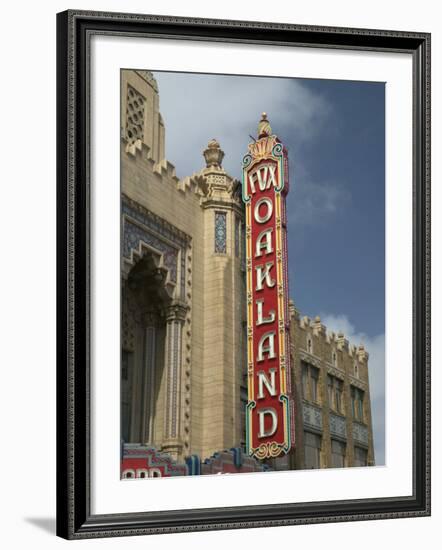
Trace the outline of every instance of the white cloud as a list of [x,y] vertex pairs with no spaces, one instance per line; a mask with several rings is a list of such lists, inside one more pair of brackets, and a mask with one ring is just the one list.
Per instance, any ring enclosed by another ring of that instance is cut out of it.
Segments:
[[297,143],[312,139],[319,132],[331,115],[332,110],[330,104],[318,93],[313,93],[299,80],[280,78],[250,77],[239,77],[220,75],[206,75],[178,73],[154,73],[159,86],[160,100],[160,110],[164,119],[166,130],[166,156],[176,167],[178,176],[183,177],[201,169],[204,164],[202,152],[211,138],[217,139],[226,154],[223,164],[227,171],[236,177],[240,177],[241,159],[246,152],[250,134],[254,136],[260,116],[263,111],[267,112],[270,122],[283,140],[289,136],[296,136]]
[[374,443],[376,464],[385,464],[385,334],[380,334],[374,337],[370,337],[363,333],[357,332],[354,326],[346,315],[336,315],[323,313],[320,315],[322,323],[326,326],[328,331],[332,331],[336,332],[342,331],[347,339],[353,344],[358,345],[362,342],[369,354],[369,375]]
[[332,106],[320,93],[314,92],[301,80],[283,78],[243,77],[178,73],[154,73],[159,86],[160,106],[166,129],[166,157],[175,165],[178,177],[184,177],[200,170],[205,165],[202,153],[211,138],[217,139],[225,153],[223,164],[228,173],[240,179],[242,158],[250,141],[249,135],[256,136],[257,125],[262,111],[267,112],[271,125],[285,143],[289,140],[291,149],[289,153],[292,184],[295,190],[293,204],[289,198],[289,221],[298,226],[316,223],[328,216],[335,215],[343,204],[348,205],[349,195],[342,186],[332,181],[313,181],[308,171],[304,168],[299,151],[300,146],[318,136],[325,126],[334,127]]
[[287,204],[288,220],[290,224],[297,225],[312,225],[325,220],[328,216],[333,215],[344,208],[348,207],[351,197],[348,191],[338,184],[331,182],[313,182],[307,177],[297,177],[294,192],[288,195]]

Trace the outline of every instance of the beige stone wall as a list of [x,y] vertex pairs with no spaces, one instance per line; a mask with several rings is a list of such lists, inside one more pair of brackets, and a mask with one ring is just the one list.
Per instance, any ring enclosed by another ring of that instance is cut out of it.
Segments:
[[[375,461],[373,446],[373,438],[368,371],[368,353],[362,345],[358,346],[351,345],[342,333],[336,334],[326,330],[319,317],[312,320],[307,317],[300,318],[299,314],[292,305],[291,310],[292,378],[295,395],[297,416],[296,421],[296,448],[292,458],[292,465],[297,468],[304,468],[304,435],[305,431],[320,435],[322,440],[321,451],[321,467],[332,467],[331,444],[332,439],[346,443],[345,466],[354,466],[354,446],[367,450],[368,465],[374,465]],[[302,362],[317,368],[319,373],[319,389],[317,402],[313,402],[303,397],[302,386]],[[327,374],[343,381],[343,397],[341,414],[331,408],[327,387]],[[351,387],[364,391],[363,410],[363,421],[353,418]],[[303,413],[305,406],[319,411],[322,421],[322,426],[306,425]],[[332,415],[341,419],[345,424],[346,436],[338,435],[336,429],[332,432]],[[353,437],[356,429],[359,438]]]
[[[241,273],[240,258],[235,255],[235,218],[242,219],[242,208],[238,198],[232,196],[232,180],[214,167],[205,172],[212,190],[203,205],[206,223],[204,259],[204,279],[205,283],[204,300],[204,353],[203,362],[204,382],[203,391],[204,399],[203,403],[204,427],[201,456],[206,457],[217,451],[239,445],[241,437],[239,397],[241,370],[242,366],[240,362],[242,343],[241,338],[242,326],[245,316],[245,299],[241,285]],[[217,213],[225,215],[226,223],[226,252],[216,252],[214,243],[215,217]]]

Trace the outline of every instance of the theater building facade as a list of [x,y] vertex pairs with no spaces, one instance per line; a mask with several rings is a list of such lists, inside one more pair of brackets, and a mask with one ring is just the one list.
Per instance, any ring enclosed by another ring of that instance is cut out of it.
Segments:
[[289,387],[292,410],[293,436],[290,449],[279,456],[261,459],[249,455],[246,439],[246,411],[249,400],[247,343],[248,339],[246,221],[241,182],[226,173],[222,165],[224,154],[219,143],[212,138],[202,153],[202,170],[182,179],[176,178],[174,166],[165,157],[165,129],[159,107],[159,89],[151,72],[126,70],[121,75],[121,461],[121,474],[123,479],[257,471],[374,465],[368,370],[368,354],[364,347],[351,345],[342,334],[328,332],[319,317],[312,319],[301,316],[292,301],[288,301],[286,325],[290,371]]

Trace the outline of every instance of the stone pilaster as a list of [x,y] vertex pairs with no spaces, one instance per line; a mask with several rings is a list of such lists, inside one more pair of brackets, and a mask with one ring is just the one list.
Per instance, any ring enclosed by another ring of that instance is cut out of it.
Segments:
[[147,444],[152,444],[153,438],[153,424],[155,413],[154,391],[157,367],[156,362],[156,351],[158,327],[159,321],[158,314],[154,312],[147,312],[143,315],[144,335],[143,364],[143,377],[142,382],[143,386],[142,397],[143,401],[142,406],[143,413],[141,421],[141,440]]
[[166,319],[166,341],[165,358],[166,380],[166,393],[165,404],[166,402],[164,425],[164,442],[162,446],[162,450],[169,453],[174,459],[178,459],[182,458],[183,443],[181,435],[181,420],[180,416],[181,405],[180,401],[182,368],[182,328],[186,317],[187,306],[181,302],[175,301],[167,308]]
[[239,196],[240,184],[226,173],[222,165],[224,154],[216,140],[211,140],[203,154],[207,165],[201,172],[207,183],[207,193],[202,201],[205,222],[204,275],[204,338],[203,405],[204,417],[203,421],[202,456],[207,457],[219,450],[239,446],[245,437],[241,429],[243,421],[241,394],[244,348],[243,321],[245,321],[245,295],[244,274],[241,268],[241,247],[243,247],[241,232],[241,225],[243,221],[243,206]]

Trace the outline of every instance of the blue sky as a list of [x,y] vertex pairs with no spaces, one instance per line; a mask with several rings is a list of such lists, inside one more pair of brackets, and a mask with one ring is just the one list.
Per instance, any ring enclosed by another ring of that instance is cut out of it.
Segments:
[[159,84],[161,112],[166,126],[166,158],[176,166],[178,177],[184,177],[200,170],[204,165],[202,152],[210,139],[216,138],[225,152],[224,167],[230,174],[240,179],[242,158],[250,141],[249,134],[255,136],[261,112],[266,111],[273,130],[288,148],[290,167],[290,192],[287,199],[290,294],[302,315],[319,316],[330,330],[343,330],[353,344],[364,343],[370,354],[369,364],[376,459],[378,464],[384,464],[385,366],[384,355],[385,273],[384,246],[385,224],[384,177],[385,159],[384,122],[385,87],[383,83],[192,74],[153,72]]

